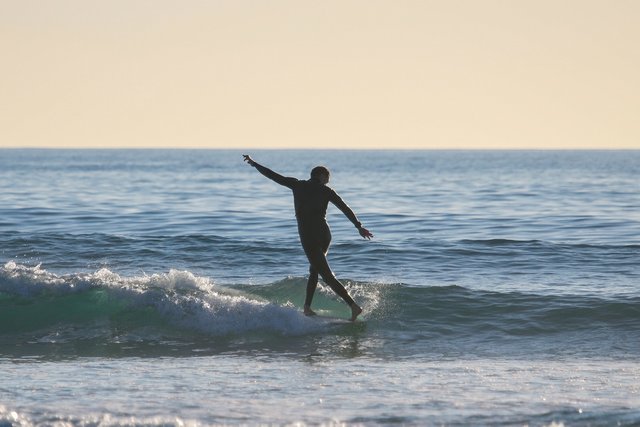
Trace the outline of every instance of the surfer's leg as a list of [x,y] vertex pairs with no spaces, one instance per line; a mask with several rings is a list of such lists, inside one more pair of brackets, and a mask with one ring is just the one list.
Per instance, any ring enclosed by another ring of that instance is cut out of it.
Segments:
[[311,265],[309,269],[309,276],[307,284],[306,292],[306,296],[304,306],[304,315],[315,315],[316,313],[310,308],[315,291],[317,287],[318,281],[318,271]]
[[[315,315],[316,313],[310,308],[318,283],[318,270],[310,263],[309,276],[307,284],[305,301],[304,306],[304,314],[309,315]],[[330,232],[328,232],[323,236],[322,249],[323,253],[326,255],[330,246],[331,236]],[[305,253],[314,248],[318,244],[314,242],[320,239],[305,239],[303,245],[305,248]]]
[[355,320],[362,310],[351,297],[348,292],[335,276],[329,267],[328,262],[324,253],[320,248],[305,248],[305,251],[313,268],[317,270],[324,280],[326,284],[350,306],[352,311],[352,315],[351,320]]

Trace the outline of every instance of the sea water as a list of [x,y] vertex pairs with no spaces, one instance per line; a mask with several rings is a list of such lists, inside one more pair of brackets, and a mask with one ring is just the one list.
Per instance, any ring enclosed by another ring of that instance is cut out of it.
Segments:
[[[334,238],[328,258],[333,269],[365,311],[357,322],[328,322],[301,315],[308,266],[298,240],[291,193],[242,162],[242,151],[195,150],[0,150],[0,426],[59,425],[533,425],[639,425],[640,417],[640,151],[251,151],[254,159],[284,175],[306,178],[311,167],[324,163],[332,172],[331,184],[376,237],[366,242],[335,206],[327,211]],[[327,287],[319,287],[312,307],[325,316],[348,318],[349,310]]]

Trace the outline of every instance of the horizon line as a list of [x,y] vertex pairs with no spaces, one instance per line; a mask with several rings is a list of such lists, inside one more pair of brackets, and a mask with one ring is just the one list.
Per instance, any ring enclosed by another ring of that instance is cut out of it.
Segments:
[[385,147],[372,148],[368,147],[349,147],[345,148],[329,147],[243,147],[239,148],[227,147],[135,147],[75,147],[55,146],[51,147],[47,146],[11,147],[0,147],[0,150],[137,150],[141,151],[146,150],[190,150],[195,151],[200,150],[204,151],[208,150],[213,151],[248,151],[252,150],[267,151],[639,151],[640,147],[628,148],[623,148],[617,147],[611,148],[589,147],[567,148],[569,147],[551,148],[547,147],[541,148],[516,147],[512,148],[486,147],[466,148],[462,147],[450,148],[419,148],[401,147],[397,148]]

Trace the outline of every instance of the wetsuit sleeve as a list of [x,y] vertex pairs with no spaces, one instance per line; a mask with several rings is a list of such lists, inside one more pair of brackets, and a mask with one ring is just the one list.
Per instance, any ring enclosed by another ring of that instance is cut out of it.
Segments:
[[330,190],[330,196],[329,200],[337,207],[343,212],[343,213],[358,229],[361,228],[361,224],[355,214],[352,210],[342,199],[334,190]]
[[263,175],[279,184],[287,187],[293,189],[294,185],[298,180],[292,177],[285,177],[277,173],[266,167],[259,164],[254,161],[252,165],[254,167]]

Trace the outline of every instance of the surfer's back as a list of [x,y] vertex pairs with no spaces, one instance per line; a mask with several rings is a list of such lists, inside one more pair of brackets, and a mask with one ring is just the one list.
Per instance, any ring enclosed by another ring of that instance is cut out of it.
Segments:
[[331,188],[317,181],[312,179],[308,180],[299,180],[293,188],[295,211],[298,221],[305,221],[324,220],[326,217],[326,213],[329,201],[330,201],[334,192]]

